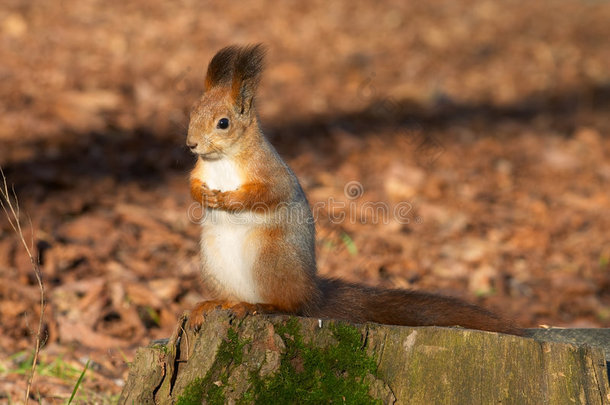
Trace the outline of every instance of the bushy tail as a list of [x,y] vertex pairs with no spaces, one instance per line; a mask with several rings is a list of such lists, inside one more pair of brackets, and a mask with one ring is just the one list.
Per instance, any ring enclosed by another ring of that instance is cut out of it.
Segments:
[[313,306],[306,315],[314,317],[341,319],[348,320],[356,323],[373,322],[384,324],[412,326],[460,326],[466,328],[490,331],[518,335],[522,335],[523,331],[515,326],[509,321],[487,310],[455,298],[408,290],[374,288],[346,282],[336,279],[319,278],[319,285],[322,295],[319,305]]

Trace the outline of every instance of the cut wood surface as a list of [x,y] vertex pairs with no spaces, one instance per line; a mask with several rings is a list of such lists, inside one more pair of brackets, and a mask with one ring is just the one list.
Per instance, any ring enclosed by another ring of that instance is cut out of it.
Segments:
[[544,329],[526,329],[526,335],[539,340],[555,342],[570,343],[580,345],[587,345],[604,349],[606,361],[610,363],[610,328],[546,328]]
[[253,315],[237,318],[227,311],[217,311],[210,314],[199,332],[178,328],[168,342],[139,349],[119,402],[123,404],[150,404],[231,403],[235,402],[266,403],[271,400],[281,403],[350,403],[461,404],[470,403],[493,404],[610,404],[610,391],[604,353],[600,347],[585,346],[457,328],[421,327],[402,327],[373,324],[355,325],[339,321],[281,316]]

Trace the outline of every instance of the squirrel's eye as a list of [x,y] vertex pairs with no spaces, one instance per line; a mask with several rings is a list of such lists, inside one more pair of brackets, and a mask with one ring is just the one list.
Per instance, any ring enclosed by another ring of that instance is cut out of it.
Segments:
[[222,129],[227,129],[229,125],[229,119],[227,118],[222,118],[218,121],[217,126],[217,128]]

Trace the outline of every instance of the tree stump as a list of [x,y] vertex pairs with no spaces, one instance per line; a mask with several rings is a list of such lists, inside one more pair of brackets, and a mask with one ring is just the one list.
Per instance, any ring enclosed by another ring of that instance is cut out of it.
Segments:
[[168,342],[139,349],[120,399],[120,404],[280,403],[344,403],[465,404],[470,403],[501,404],[610,404],[610,392],[603,349],[563,343],[538,341],[530,338],[457,328],[423,327],[406,327],[371,324],[356,325],[340,321],[268,315],[249,315],[240,319],[226,311],[215,311],[209,315],[198,332],[183,330],[184,320]]

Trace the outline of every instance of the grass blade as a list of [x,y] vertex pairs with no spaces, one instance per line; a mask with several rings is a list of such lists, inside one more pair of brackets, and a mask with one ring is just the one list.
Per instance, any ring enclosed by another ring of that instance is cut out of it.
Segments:
[[80,385],[84,377],[89,365],[90,361],[91,360],[87,360],[85,367],[79,377],[73,390],[67,405],[71,404]]

